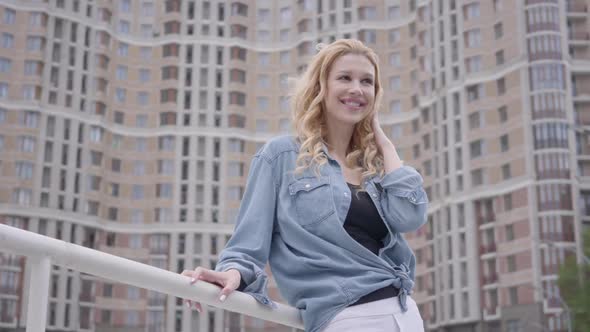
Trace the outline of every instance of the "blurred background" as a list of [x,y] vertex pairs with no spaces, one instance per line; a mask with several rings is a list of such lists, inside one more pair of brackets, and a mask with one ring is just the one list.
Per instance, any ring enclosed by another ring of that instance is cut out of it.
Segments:
[[[379,118],[405,162],[421,172],[430,201],[428,222],[421,230],[406,236],[417,256],[416,298],[428,331],[589,331],[590,292],[588,262],[590,213],[590,21],[589,0],[171,0],[0,0],[0,222],[176,272],[200,266],[214,268],[217,256],[232,233],[251,157],[272,136],[291,133],[288,80],[298,77],[316,51],[316,45],[342,38],[358,38],[379,53],[385,95]],[[210,307],[200,314],[183,306],[179,299],[54,266],[51,272],[47,325],[48,331],[147,332],[291,331],[290,328]],[[0,331],[24,331],[29,271],[23,257],[5,253],[0,255]],[[272,298],[281,299],[271,282]]]

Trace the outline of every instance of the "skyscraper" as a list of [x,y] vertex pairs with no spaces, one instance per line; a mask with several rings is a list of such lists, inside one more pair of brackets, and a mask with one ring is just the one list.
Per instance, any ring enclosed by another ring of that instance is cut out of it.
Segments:
[[[231,234],[243,192],[251,156],[271,136],[290,133],[289,80],[302,72],[320,42],[328,43],[339,38],[359,38],[379,53],[385,92],[380,119],[406,163],[421,171],[430,200],[429,222],[422,230],[406,236],[416,252],[418,263],[415,296],[429,331],[514,331],[542,325],[556,331],[567,327],[556,281],[558,264],[581,247],[580,229],[590,222],[590,139],[590,46],[588,1],[542,0],[296,0],[260,1],[50,0],[24,1],[0,0],[0,222],[178,272],[198,266],[211,267]],[[51,279],[48,328],[69,331],[196,331],[289,330],[280,326],[211,308],[200,314],[185,308],[180,300],[55,267]],[[0,271],[0,328],[22,327],[27,273],[21,258],[4,254]],[[270,293],[279,296],[273,284]]]

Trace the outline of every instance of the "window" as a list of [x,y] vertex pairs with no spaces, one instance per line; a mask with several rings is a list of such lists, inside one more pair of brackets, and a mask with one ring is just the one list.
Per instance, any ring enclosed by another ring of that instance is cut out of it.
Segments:
[[480,169],[473,170],[471,173],[472,182],[472,186],[476,187],[484,184],[484,178],[483,169],[480,168]]
[[483,84],[475,84],[477,85],[468,86],[467,89],[467,98],[468,102],[470,102],[478,100],[484,97],[484,93]]
[[8,95],[8,84],[3,82],[0,82],[0,98],[6,98]]
[[17,161],[15,164],[15,171],[19,179],[26,180],[28,180],[32,178],[33,170],[33,163],[28,161]]
[[131,9],[131,1],[129,0],[121,0],[120,5],[119,7],[121,12],[125,13],[129,13]]
[[[144,106],[148,105],[149,100],[149,96],[148,92],[142,91],[137,93],[137,104],[141,105],[139,106]],[[143,116],[145,119],[147,122],[147,116]],[[137,116],[140,117],[140,115]]]
[[128,74],[128,70],[126,66],[118,65],[116,71],[116,76],[117,80],[127,80]]
[[271,83],[270,82],[270,78],[268,75],[264,74],[260,75],[258,75],[257,82],[258,89],[259,88],[270,88]]
[[470,143],[470,158],[473,159],[477,158],[483,155],[484,145],[484,141],[481,139]]
[[129,45],[125,43],[121,42],[120,42],[118,46],[117,55],[123,57],[127,57],[128,55],[129,49]]
[[140,55],[141,59],[146,60],[147,60],[151,59],[152,53],[152,48],[150,47],[141,47],[140,50]]
[[514,234],[514,225],[510,224],[505,226],[506,241],[513,241],[515,237]]
[[512,210],[512,194],[510,193],[503,195],[504,209],[505,211],[509,211]]
[[500,65],[504,64],[505,59],[504,58],[504,50],[500,50],[495,53],[496,65]]
[[257,104],[257,110],[260,111],[264,112],[268,111],[269,107],[269,101],[268,97],[258,97],[256,98]]
[[130,24],[129,22],[124,20],[120,20],[118,26],[118,32],[122,34],[129,34],[130,30]]
[[469,4],[464,7],[464,14],[465,20],[469,20],[474,19],[480,17],[480,6],[479,2],[475,2]]
[[503,24],[500,22],[494,25],[494,31],[495,39],[501,39],[503,36]]
[[390,86],[390,90],[393,91],[398,91],[401,87],[401,81],[400,76],[393,76],[392,78],[391,76],[389,82]]
[[401,113],[401,103],[399,100],[395,100],[390,103],[390,110],[391,114],[397,114]]
[[500,136],[500,148],[501,152],[505,152],[509,150],[509,137],[507,134]]
[[148,2],[142,4],[142,15],[148,17],[153,16],[154,14],[154,4],[150,2]]
[[13,48],[14,46],[14,36],[11,34],[7,33],[3,33],[2,36],[2,47],[5,48]]
[[503,1],[505,0],[493,0],[494,10],[497,12],[502,10],[503,8]]
[[290,7],[285,7],[280,9],[280,18],[281,24],[287,25],[291,22],[292,18],[292,11]]
[[7,58],[2,58],[4,57],[0,58],[0,72],[5,73],[6,73],[10,72],[11,68],[11,60]]
[[172,184],[170,183],[158,183],[160,184],[156,184],[156,197],[161,198],[172,198]]
[[124,103],[126,99],[126,90],[123,88],[116,88],[115,91],[115,95],[117,102],[122,103]]
[[473,29],[466,32],[465,31],[466,37],[465,35],[466,47],[468,48],[472,48],[479,47],[481,44],[481,34],[480,29]]
[[256,122],[256,131],[259,132],[268,132],[269,128],[268,120],[262,119],[257,119]]
[[258,64],[262,66],[266,66],[270,64],[270,54],[268,53],[264,53],[260,52],[262,53],[258,53]]
[[497,92],[498,96],[503,95],[506,93],[506,87],[505,78],[501,78],[496,81],[497,88]]
[[390,45],[393,45],[398,43],[400,39],[400,33],[399,29],[393,29],[395,30],[390,30],[389,35],[389,41]]
[[511,169],[510,164],[503,164],[501,168],[502,172],[502,176],[504,180],[507,180],[511,178]]
[[144,186],[142,185],[133,185],[132,188],[132,199],[135,200],[139,200],[144,199],[145,195],[144,194]]
[[511,255],[507,256],[507,271],[510,272],[515,272],[516,270],[516,259],[515,255]]
[[41,37],[27,37],[26,47],[28,51],[35,52],[41,51],[43,46],[43,38]]
[[36,140],[35,137],[29,136],[19,136],[18,139],[18,151],[28,153],[34,152]]
[[400,67],[401,65],[401,57],[399,52],[394,52],[396,53],[391,53],[389,57],[389,64],[394,67]]
[[516,319],[511,319],[506,321],[506,332],[522,332],[523,330],[523,325],[525,324],[521,324],[520,320]]
[[39,118],[40,116],[38,112],[32,111],[25,111],[19,113],[19,124],[24,127],[31,128],[37,128],[39,124]]
[[482,57],[480,56],[471,56],[473,57],[466,58],[466,69],[468,73],[473,73],[481,71],[482,67]]
[[498,114],[500,123],[503,123],[507,121],[508,119],[507,107],[505,106],[503,106],[498,109]]
[[400,7],[396,5],[397,6],[389,6],[388,9],[388,18],[391,19],[395,19],[400,18]]
[[480,110],[469,115],[469,127],[471,130],[479,128],[481,128],[482,124],[481,123],[481,114]]
[[28,23],[30,27],[38,27],[42,26],[43,22],[43,14],[39,12],[31,12],[29,16],[29,21]]
[[16,11],[13,10],[8,8],[5,8],[4,11],[4,23],[7,24],[14,24],[15,22]]
[[31,205],[32,193],[32,189],[17,188],[13,190],[12,199],[12,203],[14,203],[20,205],[27,206]]
[[509,301],[511,305],[517,305],[518,303],[518,288],[515,286],[511,287],[510,286],[508,290],[509,294]]

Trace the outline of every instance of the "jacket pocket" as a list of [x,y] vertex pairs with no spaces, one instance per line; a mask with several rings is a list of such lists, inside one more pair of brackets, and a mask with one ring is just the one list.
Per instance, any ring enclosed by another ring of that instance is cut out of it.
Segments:
[[296,180],[289,185],[289,190],[297,215],[298,222],[303,226],[313,225],[323,221],[335,212],[329,178],[326,175],[319,178],[315,177],[307,177]]

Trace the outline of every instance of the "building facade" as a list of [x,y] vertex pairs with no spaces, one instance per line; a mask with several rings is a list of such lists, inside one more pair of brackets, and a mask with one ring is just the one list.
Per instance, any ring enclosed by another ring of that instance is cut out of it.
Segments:
[[[385,92],[380,119],[406,163],[421,171],[430,200],[429,223],[422,229],[406,236],[416,253],[418,263],[415,293],[427,328],[432,331],[537,331],[541,325],[552,331],[565,331],[567,323],[556,283],[558,267],[567,256],[581,250],[580,229],[590,223],[590,41],[589,0],[261,0],[257,1],[151,0],[0,0],[0,222],[174,271],[202,266],[214,267],[217,256],[231,234],[244,189],[251,155],[270,137],[291,132],[288,92],[290,79],[302,72],[318,45],[342,38],[359,38],[379,53]],[[54,266],[50,287],[47,328],[62,331],[289,331],[285,327],[208,307],[202,314],[184,307],[180,299],[99,279]],[[3,254],[0,266],[0,330],[23,329],[28,271],[23,258]],[[271,294],[278,299],[278,290],[271,284]]]

